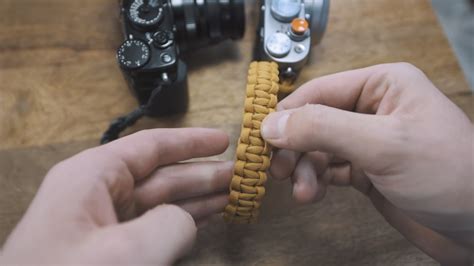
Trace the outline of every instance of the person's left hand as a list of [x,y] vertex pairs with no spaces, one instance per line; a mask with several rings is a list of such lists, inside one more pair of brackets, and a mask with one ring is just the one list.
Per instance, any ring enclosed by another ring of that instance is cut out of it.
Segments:
[[195,239],[196,225],[223,209],[227,202],[226,190],[231,178],[232,162],[207,162],[175,163],[188,159],[215,155],[223,152],[228,147],[228,138],[223,132],[215,130],[191,128],[187,129],[159,129],[143,131],[102,146],[87,150],[58,164],[50,170],[28,210],[5,244],[0,260],[5,264],[23,264],[128,265],[146,264],[153,265],[169,265],[182,256],[190,249]]

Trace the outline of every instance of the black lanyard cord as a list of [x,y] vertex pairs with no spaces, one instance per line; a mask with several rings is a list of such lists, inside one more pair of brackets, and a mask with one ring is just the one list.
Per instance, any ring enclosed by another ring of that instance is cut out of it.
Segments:
[[145,106],[140,106],[128,114],[124,116],[119,117],[110,123],[109,128],[104,132],[104,133],[101,139],[101,144],[105,144],[114,140],[118,138],[120,133],[128,127],[133,125],[134,123],[145,115]]
[[152,92],[149,100],[146,105],[142,105],[137,108],[128,114],[123,116],[119,117],[111,122],[108,129],[103,133],[100,143],[105,144],[119,138],[120,133],[124,131],[128,127],[132,126],[134,124],[141,118],[146,115],[148,109],[154,101],[155,103],[154,98],[158,96],[164,86],[162,85],[157,86]]

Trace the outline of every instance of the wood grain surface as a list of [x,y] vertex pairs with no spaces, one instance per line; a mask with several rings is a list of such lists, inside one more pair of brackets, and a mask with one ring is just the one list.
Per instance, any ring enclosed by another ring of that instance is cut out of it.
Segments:
[[[137,104],[128,90],[115,61],[115,50],[122,41],[117,0],[91,0],[73,1],[51,0],[0,0],[0,244],[4,241],[27,207],[47,170],[55,163],[81,150],[97,145],[100,135],[112,119],[131,110]],[[199,233],[196,246],[192,253],[180,262],[184,265],[209,264],[260,265],[437,265],[434,261],[415,248],[388,225],[363,196],[349,189],[332,188],[325,199],[317,205],[298,207],[291,202],[289,184],[270,182],[268,195],[263,206],[263,216],[259,224],[247,226],[228,226],[217,220],[213,225]],[[299,83],[321,75],[387,62],[408,61],[421,68],[435,84],[473,119],[474,115],[474,98],[463,77],[456,60],[427,0],[332,0],[329,24],[323,43],[313,51],[310,65],[303,70]],[[190,110],[185,115],[156,119],[142,119],[128,133],[145,128],[198,126],[219,128],[228,132],[234,144],[239,133],[243,104],[246,72],[253,44],[256,12],[253,1],[247,1],[247,28],[245,38],[237,43],[227,42],[191,53],[187,58],[189,66]],[[233,159],[235,144],[218,159]]]

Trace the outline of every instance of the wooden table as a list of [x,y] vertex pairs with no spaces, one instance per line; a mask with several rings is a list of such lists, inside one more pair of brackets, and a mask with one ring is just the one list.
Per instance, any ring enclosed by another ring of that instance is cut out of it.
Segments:
[[[0,243],[3,242],[30,202],[47,169],[57,162],[83,149],[97,145],[100,135],[112,119],[131,110],[137,104],[128,90],[115,61],[115,51],[122,39],[118,18],[117,0],[90,0],[74,1],[52,0],[1,0],[0,23]],[[219,221],[199,234],[196,247],[191,255],[182,261],[183,265],[205,264],[304,265],[435,265],[434,261],[415,248],[386,223],[364,197],[348,188],[332,189],[324,201],[316,205],[297,207],[290,200],[289,183],[269,183],[269,195],[264,205],[262,219],[258,225],[228,227]],[[299,83],[325,74],[386,62],[408,61],[423,69],[437,86],[473,118],[473,98],[428,0],[333,0],[328,28],[323,42],[313,53],[311,63],[302,73]],[[188,60],[191,107],[185,116],[142,120],[128,132],[145,128],[199,126],[219,128],[228,132],[235,143],[240,126],[242,112],[246,69],[251,58],[256,14],[252,1],[248,1],[248,27],[244,39],[237,44],[227,43],[197,51]],[[232,159],[235,145],[218,158]]]

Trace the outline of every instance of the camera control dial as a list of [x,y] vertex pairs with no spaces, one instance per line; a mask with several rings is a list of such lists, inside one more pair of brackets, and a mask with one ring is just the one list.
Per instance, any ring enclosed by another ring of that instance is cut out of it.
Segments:
[[134,0],[129,9],[128,15],[131,21],[136,25],[144,27],[148,27],[157,25],[161,20],[163,16],[163,9],[159,0]]
[[266,47],[265,47],[270,54],[275,57],[280,58],[286,56],[291,50],[292,46],[292,42],[289,37],[285,34],[280,32],[275,32],[277,33],[273,33],[267,40],[266,43]]
[[125,41],[120,47],[117,52],[117,58],[119,63],[122,68],[127,69],[136,69],[141,67],[145,65],[149,60],[151,56],[150,53],[150,49],[146,43],[140,40],[132,39]]
[[173,44],[174,36],[173,32],[172,32],[168,30],[159,30],[152,35],[152,39],[155,46],[155,47],[160,48],[165,48]]
[[292,20],[293,18],[297,17],[300,12],[301,6],[301,0],[272,0],[271,5],[271,12],[274,17],[278,20],[284,22],[288,22]]

